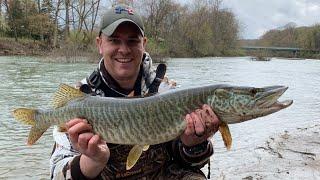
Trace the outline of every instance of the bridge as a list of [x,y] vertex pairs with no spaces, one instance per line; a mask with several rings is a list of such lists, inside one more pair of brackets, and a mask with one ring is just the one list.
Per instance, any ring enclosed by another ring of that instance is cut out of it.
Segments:
[[245,50],[249,53],[248,54],[256,52],[266,52],[264,53],[271,52],[285,52],[290,53],[294,56],[292,57],[296,57],[301,53],[320,53],[320,50],[312,50],[299,48],[291,47],[273,47],[255,46],[242,46],[241,49]]

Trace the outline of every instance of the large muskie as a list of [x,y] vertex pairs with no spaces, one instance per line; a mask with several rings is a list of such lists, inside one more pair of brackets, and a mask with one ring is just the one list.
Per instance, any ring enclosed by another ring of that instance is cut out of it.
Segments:
[[[248,87],[241,87],[226,85],[213,85],[202,87],[174,90],[152,96],[141,98],[115,98],[91,96],[83,93],[77,89],[64,84],[61,84],[53,99],[53,104],[54,108],[46,110],[21,108],[17,109],[13,111],[13,116],[18,120],[32,126],[28,139],[28,144],[31,145],[36,142],[45,131],[52,125],[63,125],[69,120],[78,117],[87,119],[92,126],[95,133],[99,134],[109,143],[133,145],[139,153],[131,156],[136,156],[134,162],[138,159],[142,151],[142,147],[165,142],[175,139],[185,130],[186,126],[185,115],[206,104],[210,105],[221,122],[220,131],[227,147],[230,148],[231,142],[231,136],[227,124],[239,123],[276,112],[291,105],[293,101],[287,100],[279,103],[278,99],[287,89],[287,87],[281,86],[273,86],[260,88]],[[131,168],[133,162],[126,168]]]

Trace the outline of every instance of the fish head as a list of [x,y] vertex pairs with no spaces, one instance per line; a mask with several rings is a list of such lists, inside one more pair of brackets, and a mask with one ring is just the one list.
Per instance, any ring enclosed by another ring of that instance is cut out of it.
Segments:
[[265,116],[290,106],[294,102],[291,100],[279,101],[280,96],[289,88],[285,86],[269,86],[261,88],[249,87],[223,87],[215,89],[211,96],[210,95],[208,99],[208,103],[213,109],[221,121],[225,122],[229,124],[238,123],[257,118],[258,117]]

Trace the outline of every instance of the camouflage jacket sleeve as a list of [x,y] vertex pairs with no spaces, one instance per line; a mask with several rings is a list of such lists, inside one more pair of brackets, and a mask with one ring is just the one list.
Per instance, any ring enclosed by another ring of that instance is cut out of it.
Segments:
[[72,161],[75,157],[79,157],[80,153],[73,149],[66,133],[59,132],[57,127],[55,127],[53,131],[53,137],[55,141],[55,146],[52,154],[50,160],[50,169],[51,179],[72,179],[71,176],[70,165]]

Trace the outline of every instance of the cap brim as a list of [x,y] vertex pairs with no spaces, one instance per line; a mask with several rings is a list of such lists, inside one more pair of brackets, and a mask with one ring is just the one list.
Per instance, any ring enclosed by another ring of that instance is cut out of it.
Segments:
[[144,31],[140,28],[138,24],[137,24],[133,21],[129,19],[120,19],[112,23],[108,26],[102,30],[100,31],[104,34],[108,36],[111,36],[120,24],[126,22],[130,22],[136,25],[140,32],[143,37],[144,35]]

